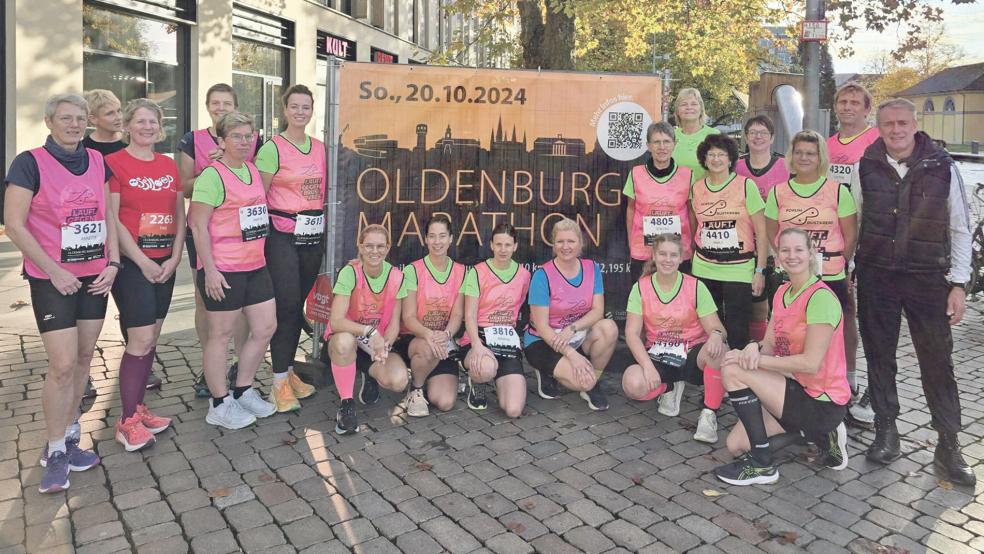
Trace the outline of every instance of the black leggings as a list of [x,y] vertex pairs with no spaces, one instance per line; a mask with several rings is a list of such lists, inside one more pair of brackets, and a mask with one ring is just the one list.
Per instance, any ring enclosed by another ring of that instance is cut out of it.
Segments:
[[718,314],[727,332],[727,342],[729,347],[735,349],[743,349],[750,340],[749,331],[749,325],[752,300],[751,284],[747,283],[719,281],[702,278],[718,309]]
[[295,246],[293,234],[279,232],[271,226],[269,235],[266,240],[265,251],[268,269],[272,278],[276,303],[277,327],[270,344],[273,373],[283,373],[292,365],[299,341],[303,322],[303,304],[319,273],[324,250],[323,244],[307,246]]

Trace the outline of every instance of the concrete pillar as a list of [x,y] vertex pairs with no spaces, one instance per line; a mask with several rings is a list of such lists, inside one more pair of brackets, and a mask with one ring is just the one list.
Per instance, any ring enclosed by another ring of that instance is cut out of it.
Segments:
[[232,83],[232,0],[199,0],[197,8],[198,24],[190,28],[190,87],[191,93],[189,110],[191,118],[190,129],[198,129],[212,124],[205,105],[205,95],[209,87],[218,82]]

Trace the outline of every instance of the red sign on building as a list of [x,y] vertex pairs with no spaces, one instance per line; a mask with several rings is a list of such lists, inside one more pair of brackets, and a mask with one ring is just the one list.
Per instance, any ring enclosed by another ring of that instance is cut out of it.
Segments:
[[371,47],[371,61],[375,63],[384,63],[393,64],[398,63],[398,55],[373,47]]

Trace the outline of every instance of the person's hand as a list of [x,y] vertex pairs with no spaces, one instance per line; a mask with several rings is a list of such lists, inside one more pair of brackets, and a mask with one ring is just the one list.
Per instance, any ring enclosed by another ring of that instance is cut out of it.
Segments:
[[225,296],[224,289],[232,289],[222,274],[216,269],[206,270],[205,277],[205,290],[207,295],[215,301],[223,301]]
[[100,273],[90,286],[88,290],[89,294],[100,296],[108,296],[112,288],[112,286],[119,269],[114,266],[107,265]]
[[445,360],[448,356],[448,350],[447,345],[450,339],[448,334],[443,331],[431,331],[427,343],[434,357],[440,360]]
[[572,367],[575,380],[581,385],[586,387],[590,385],[595,378],[593,366],[589,360],[571,347],[565,356],[568,360]]
[[163,283],[169,280],[174,274],[180,262],[180,258],[172,257],[165,260],[161,267],[161,272],[156,283]]
[[753,296],[760,296],[764,290],[765,282],[765,278],[764,274],[760,273],[755,273],[753,277],[752,286],[752,292]]
[[66,296],[74,294],[80,290],[82,283],[77,277],[70,272],[60,267],[56,267],[55,270],[49,273],[49,278],[52,284],[59,293]]
[[759,344],[754,342],[748,344],[741,352],[739,359],[739,365],[743,370],[750,371],[757,370],[760,358],[760,348]]
[[960,323],[965,313],[966,292],[963,288],[957,287],[952,287],[947,298],[947,307],[946,312],[951,326]]
[[151,283],[156,283],[161,282],[160,278],[162,271],[162,266],[154,262],[148,258],[145,259],[139,266],[141,272],[147,281]]
[[216,148],[209,152],[208,157],[210,161],[215,161],[221,158],[224,154],[224,150],[220,147],[217,146]]
[[653,367],[649,368],[643,367],[643,376],[650,391],[654,391],[662,384],[661,379],[659,374],[657,370]]
[[720,333],[712,332],[709,337],[705,345],[708,353],[712,358],[718,358],[725,350],[724,342]]
[[384,362],[389,352],[388,344],[382,334],[377,331],[368,336],[368,347],[373,353],[372,360],[378,362]]
[[568,325],[556,333],[550,343],[551,347],[556,351],[561,351],[570,341],[574,334],[573,329],[571,325]]

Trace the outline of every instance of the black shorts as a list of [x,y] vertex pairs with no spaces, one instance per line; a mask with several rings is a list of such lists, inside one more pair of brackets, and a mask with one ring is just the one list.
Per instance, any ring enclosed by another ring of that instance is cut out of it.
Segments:
[[[630,259],[630,271],[633,282],[637,281],[641,276],[643,267],[646,261],[642,260]],[[681,262],[679,267],[679,271],[688,275],[692,275],[692,260],[687,259]]]
[[[142,327],[154,324],[160,319],[164,319],[168,312],[171,302],[176,276],[174,275],[166,282],[158,284],[148,281],[136,263],[124,256],[121,260],[123,267],[119,272],[114,282],[112,294],[119,312],[120,322],[123,329]],[[151,259],[156,263],[163,263],[169,257]]]
[[653,361],[654,365],[660,377],[661,382],[668,384],[674,383],[678,381],[685,381],[691,384],[698,385],[703,384],[703,370],[699,366],[697,360],[704,343],[700,343],[689,349],[685,363],[680,367],[676,367],[666,364]]
[[[495,356],[498,366],[497,372],[494,379],[498,379],[510,375],[521,375],[525,377],[525,372],[522,363],[521,358],[517,357],[513,358],[507,358]],[[462,360],[467,355],[471,348],[471,344],[461,347],[461,352]]]
[[[457,376],[459,372],[459,361],[461,349],[451,353],[447,359],[440,360],[436,366],[427,377],[429,379],[438,375],[453,375]],[[410,360],[409,347],[410,343],[415,337],[411,334],[405,334],[399,336],[397,340],[393,344],[391,352],[399,354],[409,368]]]
[[189,226],[186,230],[185,244],[188,256],[189,265],[193,271],[197,271],[197,253],[196,248],[192,234],[192,230]]
[[851,305],[847,282],[846,278],[833,281],[823,281],[835,294],[842,308],[843,313],[847,314],[851,313]]
[[52,284],[50,280],[42,279],[28,278],[32,304],[39,332],[43,333],[76,327],[76,321],[81,320],[101,320],[105,318],[108,297],[88,293],[89,287],[99,276],[80,277],[81,286],[78,292],[70,295],[62,295]]
[[[527,362],[536,369],[545,374],[553,376],[556,367],[560,360],[564,357],[561,353],[556,351],[543,340],[537,340],[525,347],[524,351]],[[587,358],[587,354],[579,347],[576,352]]]
[[847,409],[846,405],[838,405],[831,401],[818,400],[808,395],[802,385],[796,380],[786,377],[786,387],[782,417],[778,417],[778,421],[785,431],[794,433],[800,431],[808,438],[819,436],[827,433],[836,428],[839,423],[843,421]]
[[207,311],[232,311],[274,299],[273,284],[266,266],[256,270],[243,272],[220,272],[224,277],[230,288],[225,290],[225,298],[221,301],[217,301],[208,296],[205,290],[205,270],[201,269],[197,271],[196,283],[204,302]]

